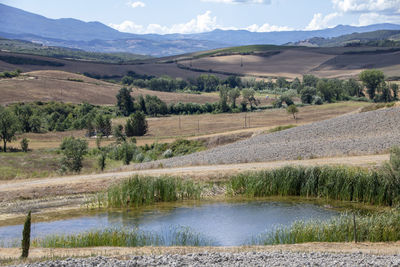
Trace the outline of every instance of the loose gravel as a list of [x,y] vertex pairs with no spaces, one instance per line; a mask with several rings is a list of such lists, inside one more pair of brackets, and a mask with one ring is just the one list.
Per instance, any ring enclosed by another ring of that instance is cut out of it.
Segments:
[[189,155],[140,164],[135,167],[141,169],[164,167],[174,167],[200,165],[229,164],[283,160],[291,160],[321,157],[352,155],[363,155],[379,153],[386,151],[395,145],[400,145],[400,108],[390,108],[375,111],[346,115],[323,121],[297,127],[275,133],[259,135],[246,140]]
[[79,266],[153,266],[400,266],[400,256],[374,255],[359,253],[345,254],[323,253],[319,252],[311,253],[287,252],[257,252],[235,253],[206,253],[201,253],[182,255],[167,255],[133,256],[127,260],[120,260],[113,258],[102,257],[88,258],[70,258],[65,260],[49,261],[20,266],[33,266],[37,267],[46,266],[60,267]]

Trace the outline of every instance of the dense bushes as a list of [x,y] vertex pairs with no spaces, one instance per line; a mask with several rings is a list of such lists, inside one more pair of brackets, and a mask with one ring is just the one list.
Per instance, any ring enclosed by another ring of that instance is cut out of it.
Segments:
[[[105,107],[95,106],[88,103],[78,104],[69,104],[58,102],[50,102],[46,103],[40,102],[34,102],[32,103],[21,103],[10,105],[7,109],[13,112],[13,113],[17,118],[18,127],[20,132],[33,132],[38,133],[48,131],[61,131],[77,129],[89,129],[89,132],[96,132],[96,126],[95,119],[104,120],[107,125],[111,115],[116,112],[110,107]],[[101,127],[100,126],[103,135],[107,135],[108,131]],[[99,118],[100,115],[105,117]]]
[[126,162],[126,158],[127,152],[131,157],[132,162],[146,162],[160,159],[167,158],[189,154],[196,152],[201,151],[205,149],[203,142],[199,141],[195,141],[178,139],[172,143],[164,143],[160,144],[158,143],[154,143],[150,145],[146,145],[137,147],[135,143],[131,142],[124,142],[113,144],[103,148],[104,151],[106,151],[108,157],[115,160],[122,160]]
[[0,72],[0,78],[10,78],[17,77],[21,74],[21,70],[18,69],[14,71],[8,71]]

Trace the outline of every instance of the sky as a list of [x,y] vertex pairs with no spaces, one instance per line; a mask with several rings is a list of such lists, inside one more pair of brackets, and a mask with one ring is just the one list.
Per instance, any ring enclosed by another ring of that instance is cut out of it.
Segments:
[[339,24],[361,26],[379,23],[393,23],[400,24],[400,0],[0,0],[1,3],[54,19],[63,18],[73,18],[85,21],[98,21],[123,32],[137,33],[141,34],[150,33],[166,34],[173,33],[195,33],[211,31],[215,29],[242,29],[254,32],[262,32],[296,30],[314,30],[333,27]]

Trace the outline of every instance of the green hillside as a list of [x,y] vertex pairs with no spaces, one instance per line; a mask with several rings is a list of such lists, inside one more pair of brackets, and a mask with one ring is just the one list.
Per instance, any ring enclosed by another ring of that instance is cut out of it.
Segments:
[[309,39],[305,41],[296,43],[296,45],[303,44],[309,44],[314,46],[325,47],[355,46],[366,46],[389,47],[400,47],[400,31],[396,30],[381,30],[377,31],[361,33],[354,33],[337,37],[331,38],[323,38],[317,37]]
[[77,49],[73,49],[61,47],[47,46],[26,41],[5,39],[0,37],[0,50],[10,52],[28,54],[37,55],[51,57],[63,59],[70,59],[79,60],[100,62],[107,63],[127,63],[139,60],[148,59],[152,57],[146,56],[142,55],[127,53],[108,53],[88,52],[81,50]]

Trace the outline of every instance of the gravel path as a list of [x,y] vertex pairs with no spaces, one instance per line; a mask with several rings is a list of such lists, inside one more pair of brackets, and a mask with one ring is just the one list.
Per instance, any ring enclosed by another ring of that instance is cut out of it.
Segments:
[[400,266],[400,256],[374,255],[360,253],[346,254],[320,253],[322,252],[309,253],[289,252],[257,252],[235,253],[206,253],[201,253],[182,255],[173,255],[133,256],[126,260],[120,260],[113,258],[100,257],[79,259],[70,258],[65,260],[51,261],[26,265],[18,265],[21,266],[61,266],[65,267],[70,266],[112,266]]
[[345,115],[340,117],[310,124],[270,134],[264,134],[242,141],[189,155],[135,165],[140,169],[152,168],[161,166],[166,167],[174,167],[195,165],[232,164],[239,163],[302,159],[317,157],[325,157],[349,155],[362,155],[380,153],[396,145],[400,145],[400,108],[389,108],[375,111]]

